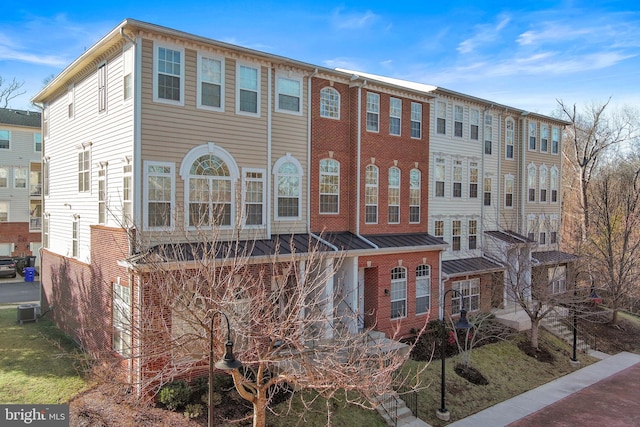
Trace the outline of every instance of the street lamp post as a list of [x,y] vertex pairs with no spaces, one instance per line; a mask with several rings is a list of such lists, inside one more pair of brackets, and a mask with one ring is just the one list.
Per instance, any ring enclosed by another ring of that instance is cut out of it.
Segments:
[[208,401],[208,427],[213,427],[213,416],[214,412],[213,395],[213,387],[214,359],[213,350],[214,344],[213,340],[214,332],[214,320],[217,314],[221,315],[225,318],[227,327],[227,340],[225,344],[225,351],[222,359],[214,363],[216,368],[224,370],[234,370],[240,368],[242,365],[240,361],[236,360],[233,354],[233,343],[230,336],[230,326],[228,317],[222,311],[216,311],[211,315],[210,334],[209,361]]
[[454,324],[454,328],[466,330],[470,329],[474,326],[467,321],[467,312],[464,307],[463,295],[458,291],[454,289],[449,289],[444,294],[442,300],[442,317],[441,321],[442,325],[441,361],[441,405],[436,414],[438,418],[444,421],[449,421],[450,417],[450,412],[446,409],[445,400],[445,364],[446,354],[445,349],[447,341],[447,336],[445,332],[446,327],[445,320],[445,306],[446,296],[450,291],[458,294],[461,300],[462,304],[459,321]]
[[575,367],[581,365],[577,358],[577,312],[576,308],[577,294],[577,279],[581,273],[586,273],[589,275],[591,283],[591,290],[595,289],[594,288],[594,284],[593,275],[588,271],[581,271],[576,275],[576,279],[574,282],[573,301],[572,305],[573,317],[573,341],[572,356],[570,359],[570,364]]

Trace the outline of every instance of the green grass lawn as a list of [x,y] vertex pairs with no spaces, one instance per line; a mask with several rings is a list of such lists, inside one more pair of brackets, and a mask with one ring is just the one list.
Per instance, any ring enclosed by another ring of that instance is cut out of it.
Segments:
[[[453,370],[460,356],[448,358],[445,365],[446,407],[451,414],[451,422],[458,420],[498,403],[539,386],[559,377],[574,371],[569,362],[570,356],[570,347],[554,336],[542,331],[541,342],[556,358],[553,364],[541,362],[523,353],[514,343],[526,337],[520,336],[513,340],[483,346],[472,350],[471,365],[480,371],[489,381],[489,385],[475,385],[457,375]],[[420,378],[421,384],[427,388],[419,390],[418,405],[419,417],[434,426],[446,425],[436,417],[436,412],[440,405],[440,381],[441,363],[439,359],[431,362]],[[404,369],[415,371],[424,366],[425,362],[408,361]],[[596,360],[580,352],[577,357],[583,367],[592,363]]]
[[78,350],[75,344],[61,332],[49,320],[42,320],[36,323],[25,323],[21,326],[16,322],[17,312],[15,307],[5,308],[0,307],[0,404],[50,404],[65,403],[80,391],[87,387],[87,382],[78,368],[76,355]]

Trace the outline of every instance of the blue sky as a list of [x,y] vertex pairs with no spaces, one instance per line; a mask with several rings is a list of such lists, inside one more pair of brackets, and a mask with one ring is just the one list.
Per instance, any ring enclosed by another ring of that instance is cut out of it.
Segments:
[[25,82],[26,94],[10,102],[12,108],[30,108],[30,99],[42,86],[46,78],[59,72],[125,18],[132,18],[330,68],[339,67],[430,84],[542,114],[551,114],[557,105],[556,99],[580,106],[593,102],[604,102],[611,96],[613,104],[640,106],[640,7],[636,0],[591,2],[575,1],[495,2],[481,0],[452,2],[398,1],[337,2],[331,1],[164,1],[57,2],[36,0],[27,2],[14,2],[0,15],[0,76]]

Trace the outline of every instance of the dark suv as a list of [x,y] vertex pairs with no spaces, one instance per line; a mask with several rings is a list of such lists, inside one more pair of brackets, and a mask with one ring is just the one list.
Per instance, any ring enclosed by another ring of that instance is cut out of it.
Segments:
[[15,261],[11,258],[6,258],[2,257],[4,258],[0,258],[0,277],[8,277],[15,278],[17,273],[16,265]]

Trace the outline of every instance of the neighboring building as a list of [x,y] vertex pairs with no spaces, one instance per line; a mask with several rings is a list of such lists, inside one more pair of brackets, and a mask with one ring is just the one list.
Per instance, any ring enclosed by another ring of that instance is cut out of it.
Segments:
[[0,256],[24,257],[29,256],[39,256],[41,237],[42,190],[43,181],[41,168],[42,152],[41,114],[37,112],[2,108],[0,112]]

